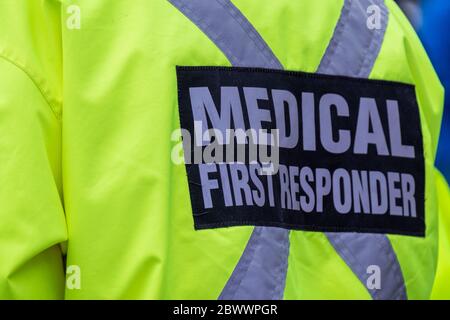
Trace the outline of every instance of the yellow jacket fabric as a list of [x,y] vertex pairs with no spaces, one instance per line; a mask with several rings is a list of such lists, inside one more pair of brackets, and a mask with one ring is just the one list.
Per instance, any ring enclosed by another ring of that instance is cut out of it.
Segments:
[[[185,165],[171,162],[171,151],[179,141],[172,139],[173,132],[180,127],[178,105],[176,66],[233,66],[233,60],[183,10],[182,1],[149,0],[1,0],[0,8],[0,299],[216,299],[220,297],[242,256],[255,228],[248,226],[201,230],[194,230]],[[401,269],[403,298],[422,299],[448,297],[449,207],[450,195],[445,182],[434,167],[443,103],[443,89],[423,48],[410,24],[392,0],[367,2],[385,6],[389,17],[375,62],[366,78],[414,84],[419,108],[424,149],[426,237],[386,235]],[[363,14],[367,12],[348,0],[301,1],[243,0],[210,0],[249,22],[239,22],[245,30],[254,29],[286,70],[316,73],[345,7]],[[288,234],[290,246],[285,275],[278,299],[370,299],[378,297],[356,275],[323,232],[292,230]]]

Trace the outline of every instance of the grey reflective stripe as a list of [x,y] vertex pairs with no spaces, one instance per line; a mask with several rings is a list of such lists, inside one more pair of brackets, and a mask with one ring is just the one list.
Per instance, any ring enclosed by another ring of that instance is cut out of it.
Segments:
[[[341,233],[327,233],[327,236],[334,248],[363,284],[367,288],[373,299],[378,300],[406,300],[407,298],[402,272],[398,260],[389,240],[385,235],[377,234]],[[368,289],[368,287],[377,276],[379,276],[380,282],[379,288]],[[368,278],[373,274],[372,280]]]
[[[318,73],[350,76],[357,77],[369,77],[380,50],[388,22],[388,11],[383,0],[346,0],[332,39],[318,69]],[[407,299],[407,295],[403,276],[399,262],[390,242],[386,235],[351,233],[326,233],[329,240],[337,252],[368,290],[373,299]],[[380,9],[381,17],[381,24],[379,29],[368,29],[367,24],[367,8],[372,5],[376,5]],[[371,289],[367,288],[367,282],[372,272],[372,267],[379,268],[381,279],[380,289]]]
[[[388,19],[388,10],[383,0],[345,0],[342,12],[332,38],[319,66],[318,72],[321,73],[367,78],[370,74],[377,58],[383,41]],[[367,24],[369,16],[367,12],[369,8],[373,8],[377,11],[371,12],[371,14],[380,14],[380,25],[373,29],[369,28]]]
[[233,66],[262,67],[277,69],[281,69],[282,65],[259,34],[242,14],[229,0],[168,0],[175,6],[204,32],[226,56]]
[[241,258],[221,294],[219,298],[229,300],[235,299],[244,300],[278,300],[283,298],[288,261],[289,249],[289,232],[284,229],[268,227],[256,227],[252,234]]
[[[198,26],[222,51],[234,66],[260,67],[276,69],[283,69],[282,65],[255,29],[235,6],[228,0],[168,0],[175,6],[188,18]],[[287,271],[289,251],[289,230],[269,227],[255,227],[244,251],[229,280],[218,299],[282,299]]]

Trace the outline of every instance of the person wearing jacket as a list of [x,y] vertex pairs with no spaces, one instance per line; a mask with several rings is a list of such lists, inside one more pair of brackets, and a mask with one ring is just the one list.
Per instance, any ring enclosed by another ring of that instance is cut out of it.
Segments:
[[[98,0],[1,0],[0,6],[0,299],[429,299],[436,276],[439,213],[448,209],[448,188],[434,166],[444,95],[443,89],[418,38],[402,12],[392,0],[287,1],[203,0],[116,1]],[[259,155],[255,162],[190,160],[185,156],[195,149],[203,152],[233,129],[252,132],[274,129],[274,135],[246,136],[245,149],[251,144],[277,146],[278,156],[268,171]],[[184,154],[184,161],[175,161],[174,150]],[[204,129],[211,129],[216,141]]]

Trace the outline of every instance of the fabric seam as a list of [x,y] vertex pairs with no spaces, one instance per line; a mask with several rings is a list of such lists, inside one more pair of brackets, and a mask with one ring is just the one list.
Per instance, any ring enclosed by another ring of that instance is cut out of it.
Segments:
[[38,81],[27,68],[18,62],[4,54],[3,52],[0,52],[0,56],[4,61],[8,62],[16,67],[20,70],[32,81],[34,85],[39,91],[54,115],[58,121],[61,121],[61,114],[53,104],[52,105],[51,99],[46,92],[46,90],[42,88]]

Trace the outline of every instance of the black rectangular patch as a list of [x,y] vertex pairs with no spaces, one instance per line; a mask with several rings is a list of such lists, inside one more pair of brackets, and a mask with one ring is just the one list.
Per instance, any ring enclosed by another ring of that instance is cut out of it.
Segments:
[[[177,67],[179,112],[183,138],[183,146],[195,228],[200,229],[245,225],[270,226],[310,231],[382,233],[425,236],[424,195],[424,166],[423,145],[419,111],[414,86],[400,83],[296,72],[251,68],[219,67]],[[270,153],[263,147],[269,143]]]

